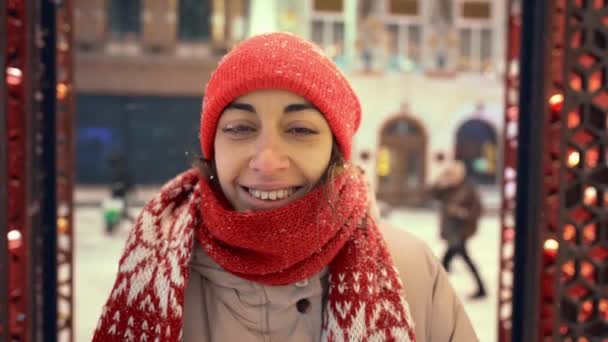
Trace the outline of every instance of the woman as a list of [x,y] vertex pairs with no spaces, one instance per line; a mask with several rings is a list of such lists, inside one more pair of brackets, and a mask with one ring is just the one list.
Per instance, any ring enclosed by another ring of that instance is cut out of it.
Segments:
[[361,111],[358,99],[346,80],[331,61],[314,45],[291,34],[275,33],[257,36],[244,41],[223,58],[206,87],[200,126],[200,139],[204,159],[200,170],[190,170],[170,181],[144,208],[127,241],[115,285],[102,312],[94,340],[225,341],[475,341],[475,334],[441,267],[424,244],[403,231],[380,226],[372,213],[366,184],[360,172],[349,164],[353,136],[360,123]]
[[448,246],[442,259],[443,267],[449,272],[452,259],[457,255],[461,256],[467,265],[475,280],[478,289],[470,297],[470,299],[482,299],[487,296],[486,289],[476,266],[469,254],[466,245],[467,241],[476,233],[483,209],[479,195],[475,187],[466,180],[466,168],[463,162],[458,160],[452,160],[446,164],[438,179],[430,190],[430,195],[441,203],[440,226],[441,237],[445,240]]

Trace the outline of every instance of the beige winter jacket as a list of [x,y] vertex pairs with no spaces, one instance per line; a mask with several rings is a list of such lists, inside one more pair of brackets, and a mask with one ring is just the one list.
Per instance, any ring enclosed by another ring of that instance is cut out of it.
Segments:
[[[327,269],[307,280],[288,286],[266,286],[239,278],[223,270],[205,254],[200,247],[195,246],[190,266],[190,278],[185,294],[183,342],[212,341],[320,341],[323,305],[327,287]],[[406,295],[415,324],[417,342],[471,342],[478,341],[470,322],[443,269],[425,243],[405,231],[384,225],[381,229],[405,286]]]

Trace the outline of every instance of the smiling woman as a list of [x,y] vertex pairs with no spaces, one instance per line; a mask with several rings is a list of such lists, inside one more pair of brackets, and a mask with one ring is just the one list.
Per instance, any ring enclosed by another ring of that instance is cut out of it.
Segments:
[[291,34],[273,33],[253,37],[241,43],[223,58],[206,87],[200,124],[200,139],[203,156],[200,167],[184,172],[165,185],[143,210],[129,236],[114,287],[104,308],[93,341],[137,340],[188,341],[363,341],[477,341],[469,321],[443,270],[426,245],[404,231],[385,226],[378,221],[372,196],[362,172],[350,163],[353,137],[361,121],[361,109],[358,98],[342,73],[315,45]]

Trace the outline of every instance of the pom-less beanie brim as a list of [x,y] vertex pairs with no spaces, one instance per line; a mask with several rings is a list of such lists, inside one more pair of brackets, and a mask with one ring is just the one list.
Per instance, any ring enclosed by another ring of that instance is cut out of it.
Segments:
[[252,37],[239,44],[221,60],[207,85],[204,96],[200,127],[200,139],[203,156],[208,160],[213,157],[213,145],[217,124],[222,113],[226,106],[239,97],[255,90],[268,89],[281,89],[293,92],[305,98],[318,108],[329,124],[343,156],[347,160],[351,158],[352,139],[360,124],[361,118],[361,110],[359,100],[346,78],[336,66],[316,45],[289,33],[271,33]]

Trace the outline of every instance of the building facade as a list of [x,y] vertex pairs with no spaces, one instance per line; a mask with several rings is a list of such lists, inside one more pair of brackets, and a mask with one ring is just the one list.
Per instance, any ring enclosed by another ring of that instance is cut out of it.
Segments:
[[[422,189],[435,175],[437,170],[435,156],[439,153],[464,159],[471,179],[479,184],[495,185],[500,162],[502,127],[504,51],[506,3],[502,0],[303,0],[215,0],[211,1],[177,0],[153,0],[143,1],[96,0],[76,2],[76,43],[78,47],[76,66],[76,84],[81,106],[79,110],[81,145],[89,142],[89,150],[80,152],[81,160],[88,160],[88,170],[99,170],[99,152],[93,149],[122,150],[129,156],[139,156],[130,168],[136,173],[162,161],[162,157],[176,165],[156,174],[135,176],[140,183],[157,183],[184,166],[184,151],[197,151],[196,125],[204,86],[222,54],[237,42],[251,35],[271,31],[290,31],[316,42],[347,75],[361,99],[363,110],[362,128],[355,141],[355,161],[367,171],[381,198],[395,204],[419,204],[423,202]],[[104,175],[83,171],[80,181],[92,183],[102,181]],[[115,121],[106,131],[98,125],[109,117]],[[139,128],[143,117],[147,119],[145,133]],[[163,144],[167,145],[165,154],[157,152]],[[172,125],[166,125],[166,115],[171,115]],[[111,140],[117,146],[107,147]]]
[[192,123],[198,121],[204,87],[212,71],[223,54],[235,43],[245,36],[248,0],[217,1],[179,0],[82,0],[75,2],[74,15],[76,56],[75,61],[75,75],[77,122],[76,128],[77,152],[77,181],[82,184],[100,184],[109,182],[108,157],[118,154],[126,157],[130,174],[137,184],[159,184],[186,167],[198,153],[197,126]]

